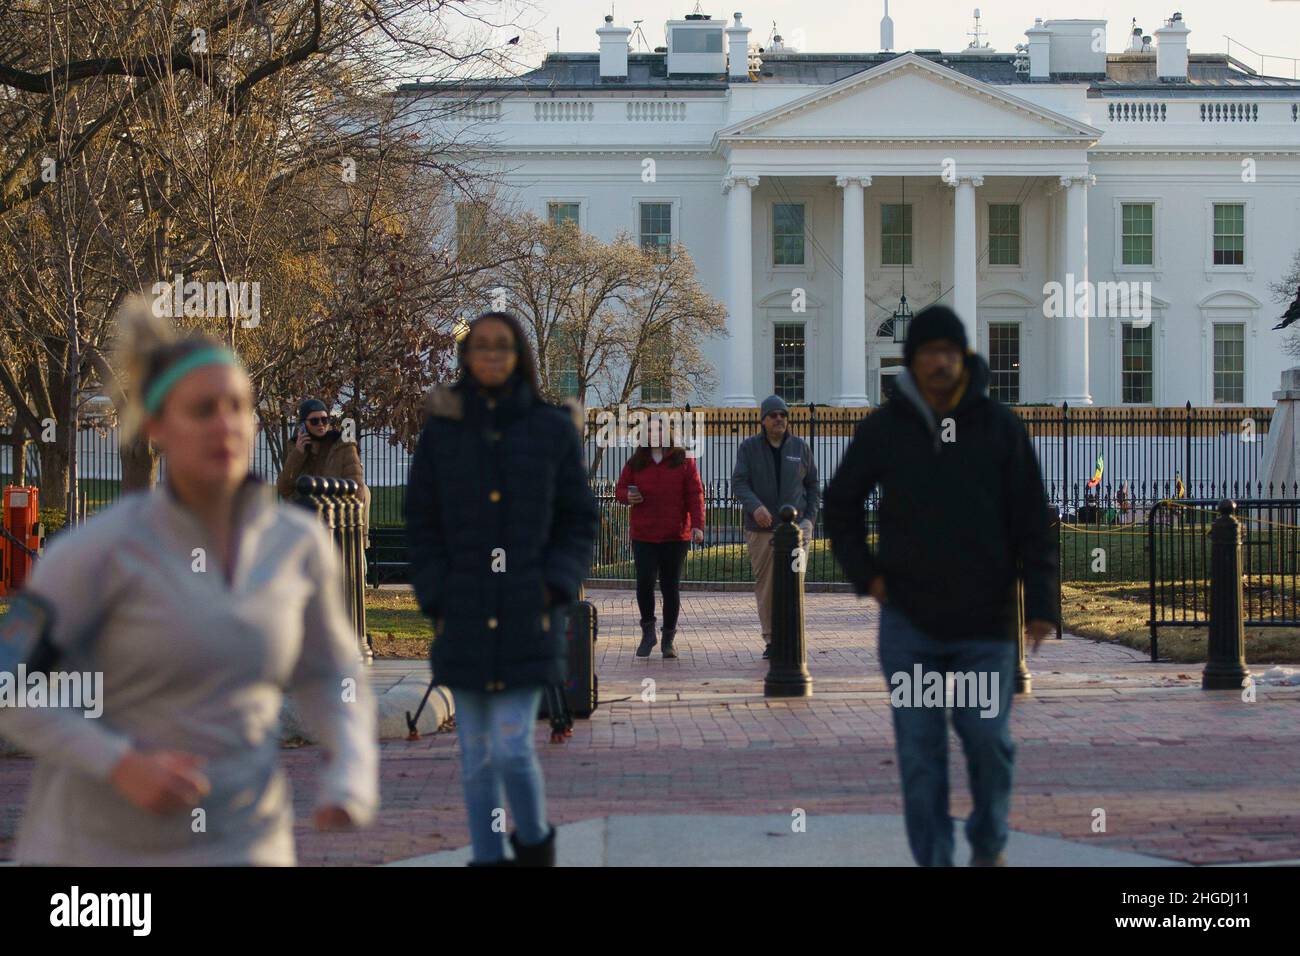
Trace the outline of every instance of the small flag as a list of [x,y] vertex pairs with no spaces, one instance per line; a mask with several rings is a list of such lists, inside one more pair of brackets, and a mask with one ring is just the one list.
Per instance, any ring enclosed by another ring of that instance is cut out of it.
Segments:
[[1092,478],[1087,483],[1087,488],[1091,489],[1097,487],[1101,480],[1104,470],[1104,459],[1103,454],[1099,453],[1096,460],[1094,474]]

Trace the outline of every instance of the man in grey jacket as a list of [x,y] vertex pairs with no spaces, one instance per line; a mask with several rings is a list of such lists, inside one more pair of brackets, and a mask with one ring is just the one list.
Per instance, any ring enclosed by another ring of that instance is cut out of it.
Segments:
[[820,500],[817,472],[810,448],[801,438],[790,433],[788,405],[779,396],[771,395],[763,401],[760,410],[762,431],[740,443],[732,476],[732,495],[741,503],[744,513],[744,531],[756,584],[755,591],[764,644],[764,660],[770,656],[773,553],[773,532],[783,505],[790,504],[796,509],[805,547],[810,546]]

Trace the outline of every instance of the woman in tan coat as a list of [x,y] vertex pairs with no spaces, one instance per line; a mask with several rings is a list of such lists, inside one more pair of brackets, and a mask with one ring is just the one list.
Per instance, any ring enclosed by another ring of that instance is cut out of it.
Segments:
[[318,399],[308,399],[301,403],[298,410],[298,425],[293,446],[289,452],[277,480],[277,490],[281,498],[288,500],[294,498],[296,482],[302,476],[348,479],[357,482],[364,504],[362,515],[364,544],[369,547],[368,532],[370,493],[364,482],[364,471],[356,442],[343,440],[342,431],[332,428],[327,406]]

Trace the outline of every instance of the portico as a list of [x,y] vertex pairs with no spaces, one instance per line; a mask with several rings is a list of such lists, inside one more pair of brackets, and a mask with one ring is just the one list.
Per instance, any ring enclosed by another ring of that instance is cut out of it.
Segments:
[[[989,332],[981,326],[981,296],[1002,291],[1038,307],[1024,310],[1028,332],[1047,353],[1046,400],[1089,404],[1086,315],[1045,319],[1041,306],[1046,281],[1087,280],[1087,148],[1100,134],[1096,128],[1017,98],[911,53],[718,131],[713,146],[724,161],[726,296],[730,337],[723,377],[722,403],[735,406],[756,405],[763,350],[754,344],[773,328],[800,322],[821,368],[831,372],[830,402],[845,406],[869,405],[879,390],[868,378],[870,356],[880,363],[892,344],[877,333],[904,287],[914,310],[937,300],[949,303],[965,322],[969,341],[978,347]],[[774,261],[767,249],[776,207],[800,206],[799,222],[810,246],[796,267]],[[990,262],[986,196],[1017,215],[1015,262]],[[837,222],[833,229],[815,220],[828,212]],[[794,192],[807,201],[786,202]]]

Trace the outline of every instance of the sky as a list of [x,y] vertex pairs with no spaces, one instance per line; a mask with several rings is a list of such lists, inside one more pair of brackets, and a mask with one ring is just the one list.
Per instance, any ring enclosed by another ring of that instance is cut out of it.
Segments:
[[[1300,0],[1164,0],[1163,4],[1148,0],[1005,0],[982,3],[980,29],[992,49],[1010,53],[1037,16],[1047,19],[1106,19],[1108,52],[1120,52],[1127,44],[1133,17],[1149,36],[1177,9],[1190,29],[1190,52],[1228,52],[1225,34],[1233,39],[1232,53],[1252,68],[1260,71],[1260,53],[1274,58],[1264,60],[1265,73],[1290,77],[1300,66],[1282,57],[1300,59]],[[801,52],[865,52],[878,50],[882,0],[701,0],[700,11],[729,22],[734,11],[742,11],[744,23],[752,29],[750,41],[766,46],[774,23],[788,45],[798,38]],[[640,18],[649,49],[664,44],[664,23],[696,10],[694,0],[538,0],[522,11],[518,22],[529,30],[520,58],[532,66],[547,52],[556,51],[556,28],[560,30],[559,49],[564,52],[595,52],[598,47],[595,30],[612,10],[617,25],[631,26]],[[889,13],[894,23],[894,50],[938,48],[951,53],[967,47],[977,0],[891,0]]]

